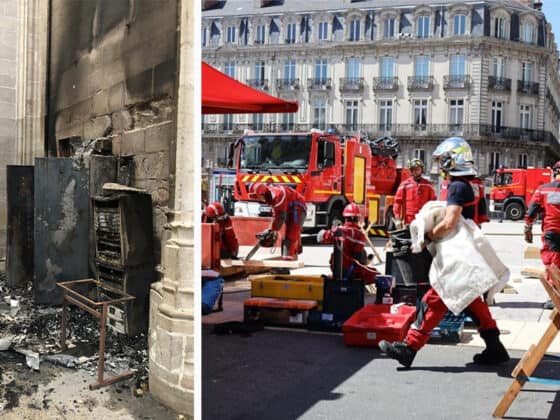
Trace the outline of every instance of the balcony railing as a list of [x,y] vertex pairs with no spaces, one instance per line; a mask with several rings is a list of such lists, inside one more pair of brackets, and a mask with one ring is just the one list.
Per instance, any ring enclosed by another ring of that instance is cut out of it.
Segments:
[[340,82],[339,88],[341,92],[356,92],[363,91],[364,87],[364,78],[340,78]]
[[331,89],[332,85],[332,83],[331,78],[310,78],[309,77],[307,86],[309,90],[324,90]]
[[510,91],[511,91],[511,79],[507,78],[498,78],[494,76],[489,76],[489,79],[488,88],[493,90]]
[[258,78],[256,79],[248,79],[247,82],[248,85],[254,88],[262,90],[268,90],[268,79],[262,79]]
[[299,80],[299,78],[285,78],[283,79],[277,79],[277,89],[280,90],[294,90],[299,89],[300,85]]
[[517,87],[518,92],[527,94],[532,95],[538,95],[539,93],[539,83],[535,82],[531,82],[520,80],[518,80]]
[[373,79],[373,83],[372,83],[374,91],[394,91],[398,90],[398,77],[378,77]]
[[408,91],[417,90],[424,90],[428,91],[433,89],[434,84],[434,80],[433,76],[408,76]]
[[443,87],[447,90],[458,89],[468,89],[470,85],[470,79],[468,75],[448,75],[444,77],[444,83]]

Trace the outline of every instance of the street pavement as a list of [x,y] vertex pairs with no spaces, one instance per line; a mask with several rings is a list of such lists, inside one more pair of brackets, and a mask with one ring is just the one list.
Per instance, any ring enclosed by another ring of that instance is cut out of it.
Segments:
[[[505,293],[498,294],[491,310],[502,332],[502,339],[513,359],[499,368],[481,368],[471,363],[473,355],[481,350],[483,343],[474,329],[466,329],[461,343],[446,345],[429,344],[418,353],[412,369],[402,371],[395,362],[372,348],[349,348],[344,345],[340,334],[313,333],[303,330],[269,328],[248,336],[233,335],[221,336],[212,334],[212,324],[232,320],[243,320],[243,300],[250,296],[248,280],[242,279],[227,283],[223,312],[203,317],[202,342],[202,412],[205,419],[423,419],[488,419],[511,382],[511,372],[526,349],[537,342],[548,325],[550,312],[541,308],[547,296],[539,280],[521,276],[522,267],[543,268],[539,259],[523,259],[526,246],[523,240],[521,222],[485,223],[484,230],[498,254],[511,271],[511,279]],[[527,384],[508,412],[506,418],[527,419],[560,419],[560,402],[556,386]],[[291,272],[310,274],[327,273],[331,246],[316,246],[308,237],[302,257],[306,267]],[[549,378],[560,378],[560,363],[546,359],[534,375]],[[376,239],[373,243],[382,256],[385,239]],[[560,352],[560,342],[557,338],[550,348],[550,352]],[[270,250],[260,250],[258,256],[265,258],[270,257]],[[540,244],[540,237],[535,234],[535,245]],[[377,266],[382,272],[385,267],[381,264]]]

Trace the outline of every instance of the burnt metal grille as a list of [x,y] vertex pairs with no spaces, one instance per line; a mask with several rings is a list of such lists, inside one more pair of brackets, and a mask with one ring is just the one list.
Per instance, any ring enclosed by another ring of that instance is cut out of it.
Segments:
[[120,208],[112,206],[98,206],[95,210],[95,229],[96,233],[97,259],[116,264],[122,264],[121,220]]

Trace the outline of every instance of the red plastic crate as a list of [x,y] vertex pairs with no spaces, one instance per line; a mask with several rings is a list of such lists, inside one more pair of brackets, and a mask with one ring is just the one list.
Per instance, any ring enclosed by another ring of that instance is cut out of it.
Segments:
[[343,325],[342,332],[343,330],[344,343],[349,346],[358,346],[373,347],[377,346],[380,340],[395,341],[402,341],[405,337],[408,329],[415,317],[416,307],[403,305],[398,308],[398,312],[394,314],[389,313],[392,305],[386,304],[373,304],[367,305],[352,315]]

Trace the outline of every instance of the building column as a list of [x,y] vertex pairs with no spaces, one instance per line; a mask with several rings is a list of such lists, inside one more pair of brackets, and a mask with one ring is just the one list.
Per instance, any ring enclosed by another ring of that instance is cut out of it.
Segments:
[[195,55],[196,24],[195,15],[200,9],[200,1],[180,0],[179,74],[178,76],[177,129],[174,198],[174,209],[172,213],[172,219],[168,225],[169,230],[168,239],[164,242],[162,252],[162,280],[152,285],[150,295],[149,366],[150,372],[149,383],[151,392],[162,403],[183,414],[194,415],[194,363],[195,359],[194,340],[194,287],[200,284],[200,280],[195,282],[194,213],[197,194],[195,186],[197,182],[194,174],[195,166],[199,161],[193,152],[195,141],[200,141],[200,129],[196,117],[200,110],[200,99],[197,93],[196,66],[200,67],[200,60]]
[[49,17],[49,2],[44,0],[26,0],[17,2],[19,23],[17,33],[17,47],[16,100],[16,164],[32,165],[35,157],[44,156],[45,146],[46,89],[47,83]]

